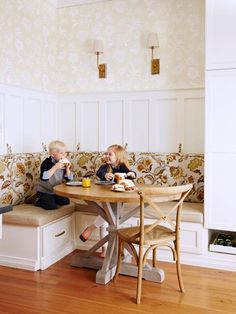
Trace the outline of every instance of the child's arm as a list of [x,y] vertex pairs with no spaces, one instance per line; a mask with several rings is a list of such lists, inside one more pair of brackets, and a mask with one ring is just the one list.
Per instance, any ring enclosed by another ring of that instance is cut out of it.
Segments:
[[73,176],[74,176],[72,171],[71,170],[71,165],[70,164],[66,166],[66,172],[65,177],[70,180],[73,180]]
[[52,168],[47,171],[48,175],[48,180],[58,169],[62,169],[64,166],[64,164],[60,162],[57,162]]
[[120,172],[126,173],[127,178],[130,179],[135,179],[136,177],[136,173],[134,171],[130,171],[125,164],[122,164],[120,170]]
[[136,177],[136,173],[133,171],[129,171],[127,174],[127,178],[135,179]]
[[102,164],[104,165],[101,165],[96,174],[101,180],[111,180],[107,177],[110,177],[107,175],[113,175],[113,174],[108,172],[108,165],[106,164]]

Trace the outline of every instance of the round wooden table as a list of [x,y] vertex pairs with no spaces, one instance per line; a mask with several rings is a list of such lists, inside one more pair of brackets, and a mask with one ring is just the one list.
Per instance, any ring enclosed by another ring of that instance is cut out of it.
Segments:
[[82,186],[71,186],[64,184],[59,185],[54,188],[54,192],[59,195],[64,196],[71,198],[75,198],[80,199],[86,201],[96,201],[113,203],[122,202],[128,202],[128,203],[132,202],[136,203],[139,202],[139,196],[136,191],[128,192],[116,192],[111,190],[112,185],[101,185],[92,183],[91,187],[87,188],[83,188]]
[[[127,192],[116,192],[111,190],[112,185],[100,185],[92,183],[91,187],[85,188],[81,186],[70,186],[65,184],[61,184],[54,187],[54,192],[58,195],[85,201],[88,205],[87,210],[89,212],[94,212],[104,218],[109,223],[108,234],[91,248],[85,252],[72,256],[71,266],[84,267],[99,269],[96,275],[96,283],[105,284],[109,282],[113,277],[115,273],[117,250],[117,241],[116,232],[120,225],[135,214],[139,209],[139,196],[137,191]],[[152,281],[161,282],[164,280],[164,274],[163,270],[156,268],[149,268],[143,271],[144,278]],[[122,266],[121,273],[128,275],[137,276],[137,267],[127,263],[123,263]],[[105,258],[103,259],[95,257],[93,253],[106,243],[108,241],[108,245]],[[122,216],[122,208],[124,203],[134,203],[134,208],[128,213]],[[142,189],[146,187],[143,185]]]

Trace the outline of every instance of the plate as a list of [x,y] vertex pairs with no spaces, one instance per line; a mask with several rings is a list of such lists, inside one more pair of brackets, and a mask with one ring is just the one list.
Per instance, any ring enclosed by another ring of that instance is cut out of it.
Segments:
[[133,190],[126,190],[128,191],[124,190],[126,191],[115,190],[111,189],[111,191],[115,192],[126,193],[132,193],[137,191],[137,188]]
[[71,186],[82,186],[82,182],[80,181],[69,181],[71,182],[66,182],[66,185]]
[[95,184],[102,185],[112,185],[116,183],[113,181],[104,181],[100,180],[102,181],[96,181]]

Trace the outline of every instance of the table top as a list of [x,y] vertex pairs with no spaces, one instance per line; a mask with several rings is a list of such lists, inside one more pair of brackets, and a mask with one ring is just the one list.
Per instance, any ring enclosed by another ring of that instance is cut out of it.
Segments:
[[65,184],[61,184],[54,187],[54,192],[59,195],[72,198],[75,198],[87,201],[113,202],[125,202],[129,203],[136,202],[136,204],[139,200],[139,196],[136,191],[128,192],[120,192],[112,191],[111,189],[112,185],[97,185],[93,183],[92,183],[91,187],[87,188],[85,188],[81,186],[69,186]]

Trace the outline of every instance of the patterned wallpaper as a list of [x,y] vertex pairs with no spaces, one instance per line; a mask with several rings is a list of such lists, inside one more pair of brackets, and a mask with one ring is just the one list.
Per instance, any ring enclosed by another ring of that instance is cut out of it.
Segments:
[[0,79],[0,83],[8,84],[45,91],[56,91],[57,78],[56,73],[56,59],[57,39],[56,8],[44,0],[0,0]]
[[[204,87],[204,0],[116,0],[66,8],[56,9],[46,0],[0,0],[0,7],[0,70],[0,82],[48,91],[57,91],[61,93],[100,91],[125,91]],[[155,52],[155,56],[160,58],[161,70],[160,75],[150,75],[150,50],[146,46],[147,34],[153,31],[158,31],[160,46]],[[92,50],[94,39],[103,39],[105,52],[101,57],[101,63],[107,63],[108,74],[106,79],[99,79],[96,67],[96,57]]]

